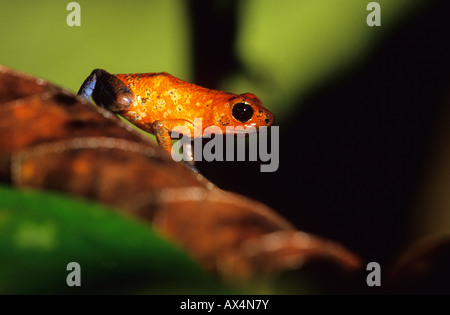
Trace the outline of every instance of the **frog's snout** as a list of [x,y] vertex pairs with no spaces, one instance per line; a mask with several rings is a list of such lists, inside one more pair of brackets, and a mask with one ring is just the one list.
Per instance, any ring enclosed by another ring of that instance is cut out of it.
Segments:
[[265,108],[259,110],[259,120],[261,121],[262,125],[269,126],[270,126],[274,123],[275,119],[274,114],[267,109]]
[[271,126],[274,122],[275,121],[275,117],[273,113],[268,110],[267,109],[267,113],[266,116],[265,121],[264,121],[267,126]]

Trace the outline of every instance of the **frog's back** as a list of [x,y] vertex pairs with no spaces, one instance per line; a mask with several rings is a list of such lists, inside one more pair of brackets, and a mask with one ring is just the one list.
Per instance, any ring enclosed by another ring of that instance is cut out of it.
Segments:
[[158,73],[128,74],[115,75],[121,80],[134,92],[135,99],[131,108],[124,116],[128,116],[134,123],[139,125],[143,124],[148,125],[158,120],[173,119],[182,119],[193,123],[195,118],[202,118],[204,125],[209,125],[214,123],[214,112],[220,110],[220,106],[228,101],[234,94],[214,90],[206,88],[184,81],[164,72]]

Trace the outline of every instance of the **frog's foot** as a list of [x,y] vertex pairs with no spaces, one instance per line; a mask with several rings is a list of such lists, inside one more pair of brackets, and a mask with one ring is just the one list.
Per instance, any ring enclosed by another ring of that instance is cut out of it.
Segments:
[[200,173],[200,172],[196,166],[195,165],[194,161],[185,161],[186,165],[195,173],[201,174]]
[[91,96],[96,104],[117,113],[126,111],[130,109],[134,99],[134,93],[126,86],[127,85],[115,76],[102,69],[95,69],[83,83],[77,94],[89,100]]

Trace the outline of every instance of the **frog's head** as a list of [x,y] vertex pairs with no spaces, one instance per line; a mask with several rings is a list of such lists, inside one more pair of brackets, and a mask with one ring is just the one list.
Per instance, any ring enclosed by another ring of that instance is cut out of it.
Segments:
[[251,93],[246,93],[235,96],[232,100],[230,104],[231,114],[232,119],[231,120],[230,125],[243,126],[243,127],[254,126],[252,127],[268,126],[272,125],[274,121],[274,115],[267,109],[263,106],[261,100],[255,95]]

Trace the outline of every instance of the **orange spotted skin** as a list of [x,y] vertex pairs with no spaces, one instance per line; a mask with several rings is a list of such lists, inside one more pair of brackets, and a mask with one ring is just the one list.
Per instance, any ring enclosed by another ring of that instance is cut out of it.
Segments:
[[[124,74],[114,75],[102,69],[94,69],[81,86],[77,94],[86,99],[92,98],[96,104],[122,116],[138,127],[155,135],[160,146],[171,154],[172,148],[172,136],[174,131],[192,138],[201,137],[215,133],[225,134],[230,132],[243,135],[250,134],[258,131],[258,127],[269,126],[274,122],[274,115],[263,106],[260,99],[251,93],[235,94],[209,89],[183,81],[167,73]],[[187,161],[192,162],[192,149],[186,148]],[[206,129],[213,126],[216,128]]]
[[[205,88],[179,79],[165,72],[160,73],[128,74],[114,75],[119,79],[134,93],[134,99],[131,107],[128,111],[119,113],[137,126],[151,133],[155,133],[154,123],[159,121],[163,122],[164,128],[169,131],[174,127],[182,125],[189,128],[192,136],[194,136],[194,118],[202,118],[202,132],[209,126],[216,125],[225,133],[227,128],[240,126],[245,128],[249,126],[257,127],[264,126],[270,126],[274,120],[273,114],[262,105],[260,100],[255,95],[248,93],[239,95]],[[249,105],[253,108],[254,114],[252,118],[245,122],[239,121],[232,116],[232,106],[237,103],[244,103]]]

